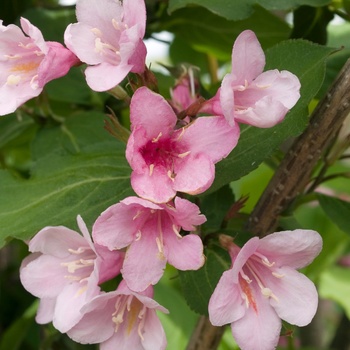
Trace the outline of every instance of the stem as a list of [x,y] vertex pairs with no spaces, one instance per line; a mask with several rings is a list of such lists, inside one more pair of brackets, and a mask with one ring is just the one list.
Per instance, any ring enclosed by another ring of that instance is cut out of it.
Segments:
[[218,62],[215,56],[211,55],[212,54],[207,54],[207,58],[209,73],[211,80],[211,84],[215,84],[218,83],[218,74],[217,76],[218,68]]

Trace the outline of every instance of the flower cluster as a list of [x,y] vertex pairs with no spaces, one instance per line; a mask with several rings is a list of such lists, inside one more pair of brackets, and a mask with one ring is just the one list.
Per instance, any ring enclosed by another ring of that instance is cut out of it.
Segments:
[[[179,79],[168,100],[151,89],[145,77],[149,72],[145,66],[146,48],[143,41],[146,23],[146,11],[144,0],[78,0],[76,6],[77,23],[68,25],[64,37],[66,48],[59,43],[45,42],[39,30],[24,19],[20,20],[24,33],[16,26],[1,26],[0,40],[2,44],[0,113],[6,115],[31,98],[39,95],[47,82],[65,75],[72,66],[86,64],[85,75],[88,86],[95,91],[113,90],[130,72],[140,76],[145,85],[136,87],[130,102],[131,133],[126,146],[126,158],[132,170],[131,185],[137,196],[131,196],[107,208],[93,224],[91,237],[81,217],[76,218],[82,235],[63,226],[43,228],[29,243],[30,254],[22,263],[20,277],[25,289],[40,299],[36,322],[43,323],[52,322],[57,329],[80,343],[99,343],[101,349],[144,349],[161,350],[166,348],[165,333],[155,311],[168,312],[153,299],[153,287],[161,278],[167,263],[179,270],[198,270],[205,262],[201,237],[196,233],[197,227],[207,221],[198,206],[185,198],[205,192],[214,181],[216,163],[228,156],[237,144],[240,136],[239,122],[258,127],[270,127],[280,123],[299,98],[300,82],[291,72],[274,70],[264,72],[265,56],[254,33],[248,30],[240,34],[234,44],[232,54],[232,72],[225,76],[215,96],[207,101],[199,95],[196,82],[190,69]],[[215,325],[232,324],[232,332],[243,349],[272,349],[277,343],[281,318],[298,325],[306,325],[314,315],[317,304],[317,294],[312,282],[294,270],[308,264],[320,252],[321,240],[317,233],[310,231],[276,233],[263,239],[253,238],[241,249],[223,235],[221,242],[232,258],[232,268],[223,275],[209,303],[210,320]],[[105,292],[101,284],[118,276],[122,280],[115,291]],[[258,330],[252,338],[248,331],[253,328]]]

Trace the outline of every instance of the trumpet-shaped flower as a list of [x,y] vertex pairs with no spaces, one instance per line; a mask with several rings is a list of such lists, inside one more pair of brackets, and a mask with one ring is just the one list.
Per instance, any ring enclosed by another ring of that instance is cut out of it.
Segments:
[[78,0],[76,6],[76,15],[79,23],[71,24],[67,27],[65,34],[65,43],[79,58],[83,62],[87,63],[88,66],[85,72],[87,82],[91,89],[98,91],[105,91],[111,89],[120,83],[130,71],[136,73],[143,73],[145,65],[146,48],[142,40],[145,34],[146,16],[146,12],[144,0]]
[[226,236],[221,236],[221,242],[229,251],[232,261],[232,266],[230,270],[224,272],[209,302],[209,317],[212,324],[218,326],[230,323],[233,335],[242,350],[270,350],[275,348],[278,342],[281,326],[281,319],[298,326],[304,326],[310,323],[316,311],[318,303],[318,296],[314,284],[306,277],[295,270],[310,264],[319,253],[322,247],[322,239],[317,232],[309,230],[294,230],[274,233],[261,239],[257,237],[251,239],[240,249]]
[[93,244],[88,231],[82,219],[78,217],[78,224],[83,236],[74,231],[62,226],[43,228],[29,243],[29,249],[32,253],[22,262],[20,270],[20,278],[25,289],[35,296],[41,299],[37,317],[37,323],[47,323],[53,321],[54,326],[61,332],[65,332],[78,322],[82,315],[79,310],[91,298],[99,294],[98,284],[108,280],[119,274],[124,254],[120,252],[110,252],[107,248]]
[[21,24],[23,31],[18,27],[12,24],[7,26],[2,25],[2,21],[0,21],[0,115],[4,115],[13,112],[22,104],[41,93],[45,84],[54,79],[64,76],[68,72],[71,67],[79,62],[78,58],[74,54],[59,43],[55,42],[45,42],[40,30],[34,26],[26,18],[21,18]]
[[168,314],[168,310],[164,308],[152,299],[153,295],[153,289],[151,286],[141,293],[135,293],[128,288],[123,280],[119,285],[116,291],[99,295],[82,307],[81,312],[84,317],[67,333],[72,339],[83,344],[100,343],[100,350],[164,350],[167,344],[164,331],[156,313],[156,309]]
[[295,105],[299,98],[300,83],[298,78],[290,72],[285,70],[279,71],[276,69],[263,72],[265,65],[265,56],[258,40],[252,31],[246,30],[239,35],[234,44],[232,54],[232,71],[224,77],[221,87],[215,97],[207,102],[217,113],[222,113],[232,126],[237,122],[263,128],[271,127],[281,122],[289,110]]
[[195,225],[199,225],[206,221],[205,216],[199,213],[199,208],[194,204],[184,199],[176,197],[174,203],[162,204],[156,204],[137,197],[129,197],[108,208],[96,221],[93,227],[93,237],[95,242],[112,250],[122,249],[128,247],[122,269],[122,275],[129,288],[138,292],[146,289],[149,285],[157,283],[161,277],[167,262],[180,270],[197,270],[204,264],[203,247],[200,237],[194,234],[181,236],[179,232],[181,228],[187,231],[194,231]]
[[239,129],[230,127],[225,119],[221,116],[201,117],[183,127],[177,127],[177,117],[172,108],[164,98],[143,86],[137,90],[131,99],[130,114],[132,132],[128,141],[126,152],[126,157],[133,171],[131,177],[131,184],[135,192],[141,197],[157,203],[165,203],[169,201],[175,196],[177,191],[193,194],[198,194],[208,189],[214,180],[215,172],[214,164],[227,156],[237,143],[239,136]]

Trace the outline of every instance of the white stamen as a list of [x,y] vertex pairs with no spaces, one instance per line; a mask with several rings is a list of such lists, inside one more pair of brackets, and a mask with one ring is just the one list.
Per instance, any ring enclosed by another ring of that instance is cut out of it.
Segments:
[[272,272],[272,275],[277,278],[282,278],[286,275],[284,274],[280,274],[276,272]]
[[174,183],[175,180],[173,176],[174,176],[173,172],[170,170],[168,170],[167,175]]
[[267,288],[263,288],[262,287],[261,292],[264,295],[262,296],[269,297],[270,297],[276,301],[279,302],[279,299],[275,296],[271,290],[272,289]]
[[80,254],[84,252],[84,251],[88,248],[80,247],[76,250],[69,248],[68,251],[69,252],[72,254]]
[[176,235],[177,237],[182,238],[183,238],[180,234],[178,230],[177,229],[176,225],[174,223],[172,226],[173,231]]
[[149,169],[149,176],[152,176],[155,164],[154,166],[154,164],[150,164]]
[[102,33],[103,34],[101,30],[97,28],[92,28],[91,31],[92,33],[99,37],[102,37]]
[[182,137],[185,131],[185,128],[183,127],[180,134],[177,138],[176,141],[179,141]]
[[38,80],[38,75],[34,75],[36,76],[33,76],[30,82],[30,85],[33,90],[35,90],[39,87]]
[[179,158],[184,158],[192,152],[190,151],[189,151],[179,154],[178,155]]
[[136,220],[142,213],[141,209],[140,211],[139,209],[136,214],[133,218],[133,220]]
[[152,139],[152,143],[154,143],[158,142],[161,136],[162,136],[162,132],[160,132],[157,137]]
[[135,237],[135,241],[139,241],[141,239],[142,235],[141,231],[139,230],[138,230]]

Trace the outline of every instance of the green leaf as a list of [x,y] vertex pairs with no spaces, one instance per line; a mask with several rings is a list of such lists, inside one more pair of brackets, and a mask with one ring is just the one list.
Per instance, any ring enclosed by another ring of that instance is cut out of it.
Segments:
[[207,249],[205,253],[207,259],[204,266],[200,269],[196,271],[179,271],[180,279],[184,296],[190,308],[197,313],[204,315],[208,315],[208,306],[209,300],[223,272],[230,268],[230,259],[228,254],[222,247],[214,246]]
[[325,271],[321,276],[318,288],[319,295],[324,298],[333,300],[343,307],[346,314],[349,319],[350,317],[350,300],[349,296],[350,292],[350,269],[335,266]]
[[182,9],[173,13],[170,17],[166,17],[161,21],[157,30],[160,31],[164,30],[172,32],[183,40],[195,50],[205,54],[210,53],[220,59],[230,61],[234,41],[241,32],[246,29],[250,29],[256,32],[261,43],[264,48],[270,47],[279,42],[288,38],[290,32],[290,28],[286,23],[276,16],[261,8],[257,9],[256,13],[248,20],[236,22],[230,21],[222,18],[201,7],[190,8]]
[[328,196],[321,194],[317,194],[317,198],[323,210],[328,217],[345,233],[350,234],[350,227],[349,223],[350,211],[350,203],[339,199],[334,197]]
[[131,194],[130,181],[130,169],[125,159],[125,146],[111,137],[103,128],[104,115],[100,113],[88,112],[69,117],[64,125],[44,128],[38,135],[33,146],[33,157],[35,161],[30,179],[24,180],[15,178],[5,171],[0,172],[1,195],[0,208],[0,246],[4,245],[8,238],[13,237],[25,240],[30,238],[43,227],[50,225],[63,225],[76,229],[76,217],[79,213],[90,226],[102,211],[112,204]]
[[[299,77],[301,84],[301,97],[296,105],[287,115],[284,121],[280,124],[272,128],[265,129],[261,129],[249,126],[242,126],[240,139],[237,146],[226,159],[217,164],[215,182],[209,191],[213,191],[222,186],[230,182],[238,179],[247,174],[255,169],[278,148],[281,143],[289,138],[299,135],[306,127],[308,115],[308,105],[321,86],[325,75],[325,61],[333,49],[301,40],[289,40],[281,43],[266,51],[266,56],[267,62],[265,70],[273,69],[288,70],[295,74]],[[303,64],[299,64],[301,56],[303,60]]]
[[206,216],[207,220],[202,226],[203,230],[207,233],[212,232],[219,230],[225,217],[225,216],[235,200],[235,198],[229,185],[226,185],[221,188],[215,192],[207,195],[201,198],[201,212]]
[[171,13],[176,10],[191,5],[197,5],[205,7],[212,12],[229,20],[240,20],[251,16],[256,8],[254,5],[260,5],[268,10],[287,10],[301,5],[322,6],[332,2],[329,0],[281,0],[277,1],[271,0],[247,0],[243,1],[239,0],[218,0],[214,1],[210,0],[170,0],[168,10]]

